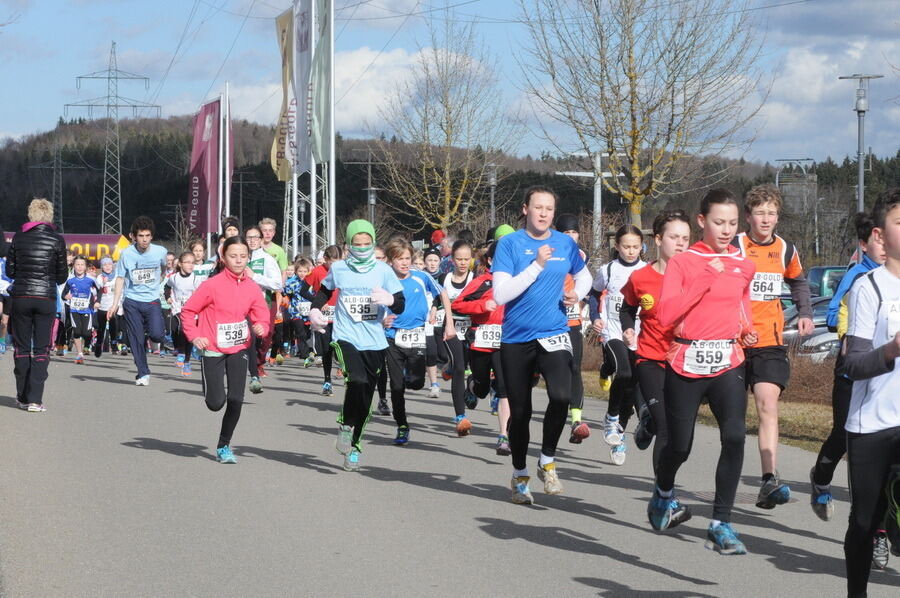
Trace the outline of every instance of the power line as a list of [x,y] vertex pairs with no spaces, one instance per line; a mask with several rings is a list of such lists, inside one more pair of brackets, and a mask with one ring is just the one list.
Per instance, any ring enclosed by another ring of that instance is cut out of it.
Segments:
[[168,77],[178,57],[178,54],[186,38],[192,21],[199,7],[199,0],[194,0],[194,3],[189,14],[174,52],[150,100],[151,103],[157,100]]
[[210,92],[228,60],[246,23],[249,16],[255,5],[257,0],[253,0],[250,7],[245,15],[228,51],[209,87],[204,95],[204,98],[208,97]]

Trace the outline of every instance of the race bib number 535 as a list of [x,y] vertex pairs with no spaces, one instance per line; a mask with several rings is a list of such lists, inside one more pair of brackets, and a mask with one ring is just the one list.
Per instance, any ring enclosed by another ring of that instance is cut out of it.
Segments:
[[377,305],[371,304],[371,296],[357,295],[348,295],[342,294],[340,298],[352,320],[356,322],[369,321],[377,319],[378,314],[377,309]]

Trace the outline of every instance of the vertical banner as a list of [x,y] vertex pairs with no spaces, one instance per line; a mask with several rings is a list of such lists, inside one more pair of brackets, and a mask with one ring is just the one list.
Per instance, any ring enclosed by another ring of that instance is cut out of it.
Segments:
[[293,29],[294,50],[292,79],[294,96],[297,102],[297,120],[295,128],[295,154],[294,161],[296,174],[303,174],[309,170],[312,156],[310,141],[312,126],[312,109],[310,91],[310,79],[313,56],[312,37],[314,24],[312,20],[312,0],[294,0],[293,9],[294,24]]
[[330,77],[332,67],[333,43],[332,31],[331,6],[332,0],[316,0],[316,13],[318,21],[316,44],[313,60],[310,89],[312,98],[312,127],[311,131],[312,153],[318,163],[328,163],[330,159],[333,140],[330,133],[331,92]]
[[218,201],[219,183],[219,161],[218,150],[220,130],[220,101],[216,100],[202,106],[194,121],[193,138],[189,177],[189,198],[185,220],[191,234],[201,235],[218,231],[217,217],[219,210]]
[[218,226],[226,216],[233,215],[225,213],[226,209],[230,209],[230,201],[234,168],[234,149],[235,145],[231,114],[231,104],[226,85],[224,114],[225,126],[227,129],[226,137],[227,141],[227,146],[225,149],[227,157],[226,166],[224,174],[224,194],[225,200],[220,208],[221,211],[216,230],[218,230]]
[[270,162],[279,182],[291,180],[294,167],[297,117],[297,105],[292,86],[293,64],[293,9],[288,9],[276,18],[276,29],[282,61],[282,106],[271,151]]

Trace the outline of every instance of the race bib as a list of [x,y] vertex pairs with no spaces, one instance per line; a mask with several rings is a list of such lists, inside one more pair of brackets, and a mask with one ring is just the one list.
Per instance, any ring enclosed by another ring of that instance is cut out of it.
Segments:
[[465,342],[466,334],[471,326],[471,320],[468,316],[464,318],[458,319],[454,318],[454,326],[456,333],[458,339]]
[[475,329],[474,340],[474,345],[476,348],[491,349],[499,349],[502,337],[502,327],[498,324],[488,324],[479,326]]
[[150,285],[154,284],[156,280],[156,276],[159,271],[157,268],[139,268],[131,271],[130,276],[133,285]]
[[549,337],[541,338],[537,339],[540,345],[548,352],[552,352],[565,350],[572,354],[571,340],[568,332],[566,332],[561,334]]
[[779,273],[761,272],[757,272],[752,279],[750,286],[750,299],[753,301],[771,301],[779,298],[781,294],[781,290],[783,279],[783,275]]
[[580,303],[572,305],[566,307],[566,316],[569,321],[581,319],[581,314]]
[[445,312],[442,308],[436,312],[434,327],[443,327],[445,319]]
[[353,295],[341,294],[340,300],[353,321],[358,322],[376,320],[378,315],[377,305],[371,302],[371,297],[367,295]]
[[90,297],[70,297],[70,308],[73,310],[79,311],[88,310],[90,303]]
[[624,300],[624,296],[620,293],[609,293],[607,296],[608,306],[611,316],[617,318],[622,306]]
[[335,306],[331,305],[326,305],[321,308],[321,313],[327,318],[328,322],[334,322]]
[[[311,309],[311,302],[305,301],[299,303],[298,308],[300,316],[304,317],[308,317]],[[322,310],[324,315],[324,308],[323,310]]]
[[893,301],[891,302],[885,302],[885,307],[887,311],[888,320],[887,331],[888,340],[892,340],[899,331],[900,333],[900,301]]
[[734,341],[726,340],[694,340],[685,352],[683,369],[686,372],[698,375],[712,375],[730,367]]
[[426,322],[424,327],[426,336],[434,336],[434,333],[435,325]]
[[231,348],[243,345],[249,340],[249,327],[247,321],[231,323],[219,323],[217,326],[217,346],[220,348]]
[[426,345],[426,336],[424,327],[420,327],[413,329],[400,329],[396,330],[395,339],[395,346],[405,349],[424,349]]

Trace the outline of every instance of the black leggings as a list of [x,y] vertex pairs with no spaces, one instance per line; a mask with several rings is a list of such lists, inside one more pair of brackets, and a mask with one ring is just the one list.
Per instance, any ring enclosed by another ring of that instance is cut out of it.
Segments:
[[408,426],[405,404],[405,389],[418,390],[423,388],[425,380],[425,349],[405,349],[395,345],[394,339],[387,338],[388,346],[385,356],[386,364],[390,374],[390,385],[393,416],[398,426]]
[[322,358],[323,372],[324,382],[330,383],[332,379],[331,375],[334,350],[332,346],[332,338],[333,324],[328,324],[322,333],[316,332],[312,333],[315,346],[316,354]]
[[553,458],[561,434],[566,424],[571,390],[572,354],[566,350],[547,352],[537,340],[524,343],[502,343],[500,353],[510,408],[509,436],[513,466],[517,470],[525,470],[528,446],[530,441],[530,422],[532,414],[532,393],[534,373],[540,373],[545,379],[549,400],[543,423],[542,454]]
[[186,337],[182,329],[182,324],[180,314],[175,314],[170,316],[170,327],[173,345],[174,350],[182,356],[186,364],[190,362],[193,345]]
[[309,336],[311,332],[309,326],[300,318],[290,320],[294,331],[294,336],[297,341],[298,351],[298,357],[306,358],[312,350],[309,341]]
[[572,374],[571,407],[575,409],[583,409],[584,393],[583,381],[581,368],[583,355],[583,335],[580,326],[570,326],[569,333],[573,351],[573,367]]
[[635,352],[629,349],[621,339],[611,339],[603,345],[604,361],[604,367],[606,371],[610,371],[606,366],[608,360],[615,374],[609,393],[608,416],[618,416],[621,427],[625,429],[635,408],[640,402],[637,377],[633,375],[636,358]]
[[85,350],[90,344],[93,332],[94,322],[94,316],[90,313],[79,313],[70,311],[69,316],[70,335],[73,340],[80,339],[83,341]]
[[665,362],[649,360],[643,360],[637,364],[635,370],[642,395],[651,417],[651,430],[655,435],[652,460],[655,473],[658,469],[660,456],[663,448],[668,442],[668,432],[664,394],[664,389],[667,366]]
[[887,507],[885,488],[888,475],[893,465],[900,465],[900,427],[895,427],[868,434],[847,433],[848,463],[850,485],[851,505],[848,528],[844,539],[848,597],[865,597],[873,552],[873,534],[882,526]]
[[437,365],[438,357],[438,351],[436,337],[435,335],[426,336],[426,367],[432,367]]
[[472,382],[470,390],[480,399],[485,398],[491,388],[491,370],[494,374],[494,388],[496,397],[502,399],[507,397],[506,385],[501,364],[500,351],[490,351],[490,352],[471,350],[469,354],[472,373]]
[[451,387],[451,394],[454,410],[457,416],[465,414],[465,399],[466,383],[465,376],[467,351],[464,343],[455,336],[448,340],[443,340],[444,328],[436,328],[435,337],[438,341],[438,352],[446,357],[445,361],[449,363],[448,368],[452,374]]
[[745,435],[746,395],[743,364],[719,375],[700,378],[690,378],[680,375],[671,369],[666,370],[664,391],[668,442],[661,452],[656,475],[656,483],[661,490],[668,491],[674,487],[677,471],[690,455],[698,410],[704,397],[708,399],[710,407],[720,429],[721,450],[715,476],[716,489],[713,510],[713,519],[729,523],[743,463]]
[[217,448],[221,448],[230,444],[232,436],[241,414],[247,375],[247,356],[248,350],[242,350],[237,353],[219,356],[204,356],[201,361],[202,387],[207,407],[212,411],[219,411],[227,404],[221,427]]
[[835,375],[833,384],[832,398],[833,425],[829,435],[822,445],[815,463],[813,474],[814,483],[821,486],[829,485],[832,480],[836,467],[847,451],[847,434],[844,427],[847,419],[852,391],[853,381],[843,376]]
[[[99,357],[102,353],[104,345],[111,349],[117,338],[119,333],[119,325],[118,318],[114,315],[110,319],[106,310],[99,310],[96,312],[97,320],[97,340],[94,349],[95,356]],[[106,336],[108,330],[108,337]]]
[[351,426],[353,430],[352,445],[361,451],[361,436],[369,419],[372,400],[379,374],[384,366],[384,350],[372,350],[360,351],[346,341],[338,341],[332,344],[339,363],[344,372],[345,389],[343,406],[337,420],[339,424]]

